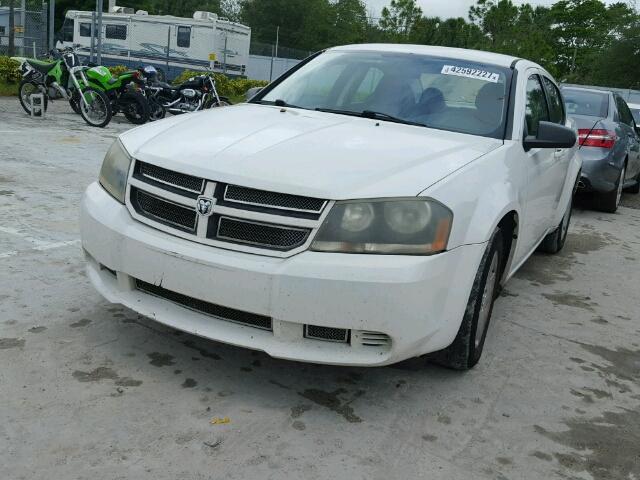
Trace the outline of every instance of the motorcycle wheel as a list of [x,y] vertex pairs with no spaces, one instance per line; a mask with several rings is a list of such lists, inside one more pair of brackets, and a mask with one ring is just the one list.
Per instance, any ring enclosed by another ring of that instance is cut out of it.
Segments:
[[125,117],[132,123],[138,125],[146,123],[150,117],[150,108],[147,99],[139,93],[125,93],[119,98],[119,103]]
[[[22,80],[19,85],[19,100],[22,107],[28,115],[31,115],[31,106],[29,98],[32,94],[41,92],[40,91],[38,84],[32,81],[26,80]],[[44,99],[44,110],[46,111],[48,107],[48,98],[45,94]]]
[[110,122],[112,115],[112,111],[110,102],[106,94],[102,91],[91,88],[88,88],[83,91],[83,95],[88,104],[86,104],[80,100],[80,112],[85,122],[91,126],[100,127],[104,127]]
[[166,109],[163,105],[156,101],[151,101],[153,102],[149,102],[150,110],[150,115],[149,120],[154,121],[163,119],[166,115]]
[[79,95],[77,91],[74,91],[70,99],[69,98],[69,103],[73,111],[77,114],[81,114],[80,101]]

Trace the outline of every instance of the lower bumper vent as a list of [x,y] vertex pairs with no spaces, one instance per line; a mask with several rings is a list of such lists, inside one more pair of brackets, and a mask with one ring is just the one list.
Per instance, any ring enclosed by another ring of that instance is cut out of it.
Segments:
[[341,343],[349,343],[350,330],[346,329],[309,325],[305,325],[304,334],[305,338]]
[[192,310],[218,318],[222,320],[262,329],[272,331],[272,319],[267,316],[252,313],[218,305],[201,300],[185,295],[136,279],[136,288],[144,292],[170,301]]

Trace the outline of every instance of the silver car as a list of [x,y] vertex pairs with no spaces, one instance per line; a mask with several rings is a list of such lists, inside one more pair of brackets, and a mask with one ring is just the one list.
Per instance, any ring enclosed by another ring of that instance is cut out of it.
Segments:
[[640,131],[628,106],[622,97],[615,92],[585,88],[563,87],[563,92],[568,116],[573,118],[579,131],[579,152],[583,161],[581,177],[578,187],[581,192],[592,192],[598,196],[598,207],[604,211],[613,213],[618,209],[623,189],[633,193],[640,193]]

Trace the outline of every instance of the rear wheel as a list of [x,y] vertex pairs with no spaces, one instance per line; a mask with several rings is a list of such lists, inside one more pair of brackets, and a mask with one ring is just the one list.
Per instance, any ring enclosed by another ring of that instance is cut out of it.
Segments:
[[149,119],[150,111],[149,103],[145,97],[139,93],[124,93],[119,100],[120,108],[127,119],[132,123],[137,125],[146,123]]
[[[31,115],[31,103],[30,96],[33,94],[42,93],[38,84],[32,81],[26,80],[22,80],[19,85],[19,100],[22,107],[28,115]],[[46,94],[44,94],[44,110],[46,111],[48,107],[48,98]]]
[[624,179],[626,172],[626,164],[621,169],[619,177],[616,183],[616,187],[610,192],[605,193],[600,195],[598,204],[600,209],[605,212],[611,213],[615,213],[620,203],[623,190]]
[[538,250],[546,253],[555,254],[561,251],[566,241],[572,213],[572,209],[573,197],[572,197],[561,221],[557,228],[546,236],[538,248]]
[[74,90],[74,91],[70,99],[69,98],[69,103],[73,111],[77,114],[81,114],[80,101],[81,103],[80,96],[77,90]]
[[449,347],[430,356],[435,362],[448,368],[459,370],[467,370],[475,366],[481,357],[495,300],[499,291],[499,284],[504,262],[504,244],[502,230],[497,228],[488,244],[479,266],[460,328],[454,341]]
[[80,114],[89,126],[104,127],[110,122],[112,114],[111,105],[107,96],[104,92],[90,88],[84,90],[82,94],[86,102],[80,100]]

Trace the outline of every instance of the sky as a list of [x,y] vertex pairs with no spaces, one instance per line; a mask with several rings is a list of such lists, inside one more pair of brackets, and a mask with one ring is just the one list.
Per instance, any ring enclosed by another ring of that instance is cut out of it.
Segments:
[[[467,19],[469,7],[475,4],[475,0],[418,0],[418,3],[422,9],[424,15],[432,17],[437,16],[442,18],[461,17]],[[375,16],[379,16],[381,9],[390,3],[390,0],[364,0],[368,7],[373,11]],[[529,0],[528,3],[539,5],[552,5],[557,0]],[[514,4],[527,3],[527,2],[520,0],[514,0]],[[621,0],[605,0],[605,3],[614,3]]]

